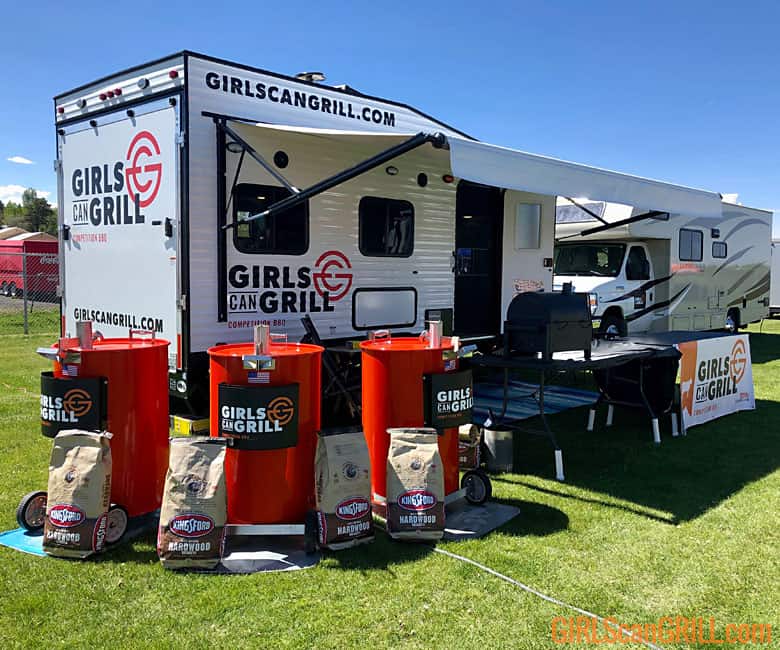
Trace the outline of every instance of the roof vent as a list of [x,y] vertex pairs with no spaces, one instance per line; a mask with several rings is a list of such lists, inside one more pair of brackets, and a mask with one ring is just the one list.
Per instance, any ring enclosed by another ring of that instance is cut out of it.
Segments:
[[311,71],[309,72],[302,72],[295,75],[296,78],[302,81],[314,83],[324,81],[326,77],[325,77],[324,73],[317,71]]

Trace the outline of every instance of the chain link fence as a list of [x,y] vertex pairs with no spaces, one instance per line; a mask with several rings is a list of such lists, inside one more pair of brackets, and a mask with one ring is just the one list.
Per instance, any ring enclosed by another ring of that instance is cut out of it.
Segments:
[[0,335],[19,334],[52,333],[56,335],[59,331],[60,300],[57,294],[59,279],[58,255],[51,253],[40,253],[0,250]]

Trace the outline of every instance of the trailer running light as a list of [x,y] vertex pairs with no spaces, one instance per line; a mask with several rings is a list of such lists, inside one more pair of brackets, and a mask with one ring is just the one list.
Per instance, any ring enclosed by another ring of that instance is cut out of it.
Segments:
[[137,85],[141,90],[146,89],[149,85],[149,80],[146,78],[142,78],[138,80]]
[[442,181],[445,183],[452,183],[454,180],[454,176],[453,176],[449,174],[446,174],[442,176]]
[[79,109],[81,109],[85,108],[87,102],[84,98],[77,100],[76,104]]
[[178,71],[176,70],[170,70],[168,74],[169,78],[174,79],[176,79],[178,76]]
[[100,93],[99,96],[99,98],[101,101],[105,101],[107,98],[107,94],[105,93]]
[[113,91],[116,96],[121,96],[122,94],[122,90],[121,88],[117,88]]
[[106,92],[106,94],[108,98],[113,98],[114,96],[114,92],[110,90]]
[[57,108],[57,113],[60,114],[64,114],[65,110],[64,107],[61,106]]
[[398,168],[394,166],[390,165],[385,170],[388,175],[394,176],[398,174]]

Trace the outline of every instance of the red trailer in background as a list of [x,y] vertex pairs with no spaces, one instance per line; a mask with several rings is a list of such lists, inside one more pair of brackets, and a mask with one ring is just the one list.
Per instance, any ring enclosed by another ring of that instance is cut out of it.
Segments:
[[11,297],[22,297],[26,285],[28,299],[48,299],[56,296],[59,277],[58,240],[18,239],[0,240],[0,294]]

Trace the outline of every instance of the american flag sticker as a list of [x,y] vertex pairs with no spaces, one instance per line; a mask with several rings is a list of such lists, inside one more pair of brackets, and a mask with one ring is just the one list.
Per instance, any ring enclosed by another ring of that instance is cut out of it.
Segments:
[[248,378],[249,383],[264,384],[270,384],[270,372],[249,371]]
[[78,377],[78,366],[66,364],[62,366],[62,375],[70,377]]

